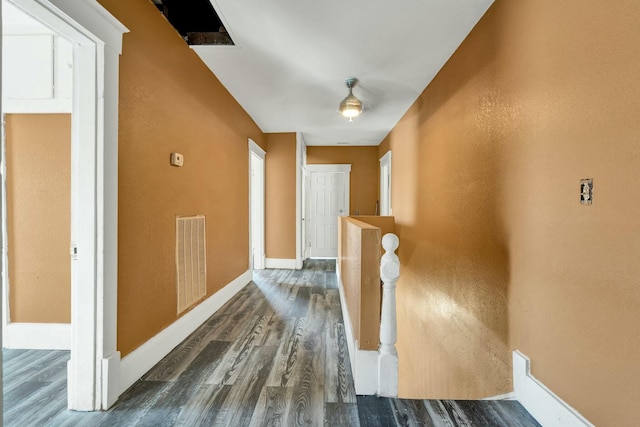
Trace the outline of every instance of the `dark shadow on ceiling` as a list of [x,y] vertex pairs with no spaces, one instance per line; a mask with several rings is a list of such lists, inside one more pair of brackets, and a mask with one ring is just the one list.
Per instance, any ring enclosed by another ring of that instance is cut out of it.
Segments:
[[190,45],[234,45],[234,43],[221,21],[209,0],[153,0],[153,2],[159,10],[167,19],[185,41]]

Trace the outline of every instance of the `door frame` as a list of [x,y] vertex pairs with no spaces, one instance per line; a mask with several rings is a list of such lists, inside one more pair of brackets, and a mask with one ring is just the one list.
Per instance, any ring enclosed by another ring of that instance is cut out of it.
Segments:
[[304,196],[305,192],[306,178],[305,168],[307,155],[306,150],[306,144],[303,136],[301,132],[297,132],[296,135],[296,219],[296,269],[302,269],[305,258],[305,248],[306,228],[304,223],[305,201]]
[[106,409],[116,401],[119,395],[118,378],[120,355],[116,350],[117,286],[118,119],[119,75],[119,59],[122,49],[122,34],[129,31],[95,0],[8,0],[15,6],[60,34],[73,44],[74,66],[74,83],[72,109],[71,154],[71,276],[71,357],[67,366],[68,409],[86,411]]
[[350,216],[350,175],[352,164],[307,164],[304,168],[306,186],[304,186],[305,214],[305,237],[304,258],[306,259],[310,258],[311,238],[312,234],[309,229],[311,223],[310,216],[310,197],[312,192],[311,189],[311,174],[318,172],[337,172],[344,173],[345,177],[344,183],[344,192],[346,212],[346,216]]
[[[380,216],[392,216],[392,169],[392,151],[388,150],[379,160],[380,164],[379,173],[379,190]],[[386,197],[387,201],[386,206],[386,212],[383,212],[383,196],[385,195],[383,192],[383,181],[385,174],[387,179],[388,185]]]
[[[265,162],[266,152],[250,138],[248,139],[249,155],[249,264],[251,269],[264,269],[266,256],[265,249]],[[255,262],[254,245],[254,238],[253,227],[257,224],[258,232],[258,246],[257,250],[259,254],[257,263]],[[257,159],[259,167],[254,186],[254,178],[252,172],[252,165],[253,159]],[[257,196],[259,203],[257,206],[253,203],[254,196]]]

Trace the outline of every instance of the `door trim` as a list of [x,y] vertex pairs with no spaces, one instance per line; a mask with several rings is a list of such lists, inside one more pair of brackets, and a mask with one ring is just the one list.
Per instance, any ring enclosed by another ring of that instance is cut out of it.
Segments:
[[306,230],[304,226],[304,197],[305,191],[304,189],[306,176],[304,170],[306,162],[306,145],[302,133],[298,132],[296,134],[296,222],[296,251],[295,268],[300,270],[303,266],[303,262],[305,258],[304,245]]
[[[249,264],[251,269],[265,269],[265,162],[266,152],[250,138],[248,139],[249,157],[249,250]],[[258,178],[258,189],[255,189],[252,184],[252,155],[261,160],[261,165]],[[253,239],[253,228],[255,219],[257,220],[261,237],[258,244],[258,250],[259,255],[257,264],[254,260]],[[254,206],[252,202],[253,194],[255,190],[259,191],[260,206]],[[253,215],[257,212],[257,215]]]
[[14,5],[59,33],[73,44],[74,58],[74,88],[72,110],[72,145],[71,222],[73,247],[77,249],[77,256],[72,259],[71,314],[71,358],[68,364],[68,409],[90,411],[108,408],[118,399],[118,373],[120,356],[116,349],[117,293],[118,129],[119,57],[122,50],[122,35],[129,30],[95,0],[78,1],[54,0],[8,0]]
[[306,167],[307,172],[351,172],[351,164],[307,164]]
[[[392,215],[392,172],[392,151],[388,150],[379,160],[380,164],[379,171],[379,191],[380,215],[383,216],[387,215],[388,216]],[[387,205],[388,212],[382,213],[382,202],[383,190],[382,192],[383,174],[384,168],[387,168],[387,174],[389,186],[388,187],[388,207]]]

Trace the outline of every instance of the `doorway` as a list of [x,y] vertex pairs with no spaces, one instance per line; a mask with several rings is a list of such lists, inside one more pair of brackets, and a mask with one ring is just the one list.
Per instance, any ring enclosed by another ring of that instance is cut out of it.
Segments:
[[[69,409],[88,411],[108,408],[118,398],[118,371],[120,356],[116,350],[117,278],[117,170],[118,64],[122,46],[122,34],[128,30],[105,9],[96,2],[57,2],[25,0],[8,0],[10,4],[70,42],[73,52],[73,92],[71,104],[71,253],[68,258],[71,268],[71,325],[70,342],[71,358],[67,366]],[[6,250],[3,246],[3,277],[7,268],[4,262]],[[6,218],[3,214],[2,221],[5,228]]]
[[349,216],[349,194],[351,165],[307,165],[306,169],[308,180],[308,190],[306,195],[307,203],[307,244],[309,258],[336,258],[338,254],[338,216]]
[[265,151],[249,138],[249,146],[250,200],[249,207],[250,211],[249,215],[250,221],[250,264],[251,268],[260,270],[265,268],[265,155]]
[[3,217],[7,219],[2,222],[3,246],[3,346],[9,348],[70,350],[70,337],[71,265],[69,257],[70,238],[71,172],[71,118],[73,74],[73,55],[71,43],[51,29],[5,1],[3,5],[3,66],[2,127],[3,178],[2,187]]
[[389,151],[379,159],[380,165],[380,216],[392,216],[391,197],[391,164],[392,152]]

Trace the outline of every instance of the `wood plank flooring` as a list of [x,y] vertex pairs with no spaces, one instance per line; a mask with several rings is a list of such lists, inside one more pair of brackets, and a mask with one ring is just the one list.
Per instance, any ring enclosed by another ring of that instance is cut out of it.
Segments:
[[105,412],[81,413],[66,410],[66,364],[69,352],[49,351],[4,350],[4,426],[11,426],[288,426],[538,426],[534,420],[517,401],[427,401],[355,396],[335,273],[335,261],[310,259],[302,270],[264,270],[256,273],[255,279],[127,391],[111,409]]

